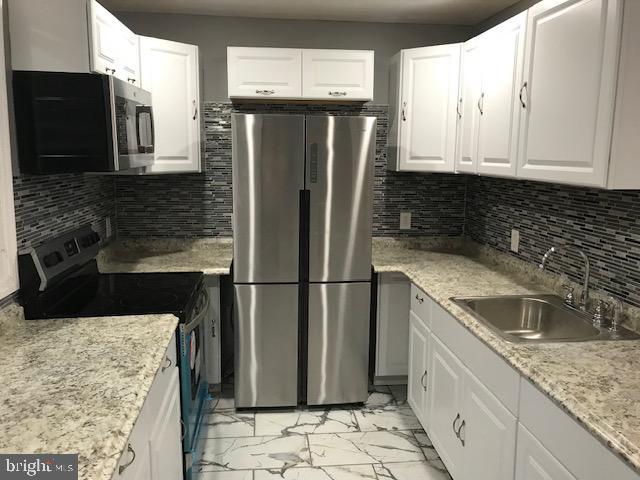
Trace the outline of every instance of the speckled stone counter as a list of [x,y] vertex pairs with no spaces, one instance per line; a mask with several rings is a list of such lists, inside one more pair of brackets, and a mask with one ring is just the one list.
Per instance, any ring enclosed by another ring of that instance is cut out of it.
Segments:
[[79,479],[102,480],[110,479],[152,383],[177,324],[177,318],[171,315],[154,315],[32,321],[24,321],[21,307],[11,305],[0,311],[0,382],[0,452],[8,453],[79,453]]
[[229,274],[233,255],[232,238],[207,238],[205,239],[136,239],[118,240],[101,251],[98,257],[99,270],[104,273],[137,272],[136,273],[201,271],[208,275],[216,275]]
[[[640,472],[640,341],[565,343],[526,345],[510,343],[497,336],[449,299],[453,296],[473,296],[542,293],[555,291],[558,279],[530,268],[524,263],[487,249],[463,249],[464,254],[454,253],[461,245],[459,240],[444,241],[438,238],[435,244],[415,241],[379,240],[374,242],[373,265],[378,272],[401,272],[459,321],[464,326],[534,384],[610,449]],[[423,248],[434,248],[440,251],[427,251]]]

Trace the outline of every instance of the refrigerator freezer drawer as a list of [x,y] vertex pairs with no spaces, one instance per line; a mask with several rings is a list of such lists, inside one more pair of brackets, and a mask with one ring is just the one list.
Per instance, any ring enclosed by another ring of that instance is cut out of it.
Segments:
[[281,285],[271,284],[269,285],[235,285],[235,404],[236,408],[287,406],[297,405],[298,387],[298,284]]
[[254,115],[234,114],[232,118],[233,152],[233,221],[234,283],[282,283],[299,281],[299,246],[300,192],[304,187],[304,117],[299,115]]
[[308,357],[307,400],[308,405],[319,405],[364,402],[367,398],[368,382],[369,332],[371,282],[345,283],[313,284],[309,285]]

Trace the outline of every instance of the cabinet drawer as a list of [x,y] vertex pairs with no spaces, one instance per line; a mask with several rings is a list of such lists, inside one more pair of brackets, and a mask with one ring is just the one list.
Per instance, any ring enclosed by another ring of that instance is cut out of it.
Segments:
[[431,323],[431,307],[434,301],[414,284],[412,282],[411,287],[411,310],[424,322],[426,327],[430,329]]
[[555,403],[523,377],[521,386],[520,403],[520,415],[519,420],[540,442],[544,447],[568,469],[572,475],[581,480],[600,480],[604,479],[627,480],[638,480],[639,475],[617,457],[576,421],[559,408]]
[[434,303],[432,307],[431,330],[463,363],[512,413],[516,414],[518,410],[519,383],[520,379],[519,374],[494,352],[477,338],[441,307]]

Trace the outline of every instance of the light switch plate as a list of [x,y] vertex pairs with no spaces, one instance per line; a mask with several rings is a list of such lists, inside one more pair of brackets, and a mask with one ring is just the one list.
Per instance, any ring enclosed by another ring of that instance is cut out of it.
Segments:
[[400,215],[400,229],[403,230],[407,230],[411,229],[411,212],[401,212]]
[[511,231],[511,251],[517,253],[519,252],[520,235],[519,230],[513,229]]

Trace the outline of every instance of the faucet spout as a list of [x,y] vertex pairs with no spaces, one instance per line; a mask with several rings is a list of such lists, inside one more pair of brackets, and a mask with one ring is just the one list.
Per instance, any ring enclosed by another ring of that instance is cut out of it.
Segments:
[[563,250],[572,250],[579,254],[584,263],[583,289],[580,301],[580,309],[584,311],[588,310],[589,296],[590,270],[590,262],[588,257],[583,250],[570,244],[569,246],[561,247],[552,246],[543,256],[542,260],[539,266],[540,270],[544,270],[549,259],[553,253],[562,251]]

